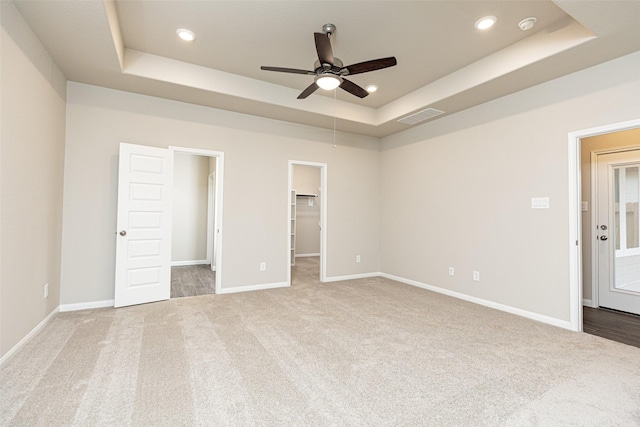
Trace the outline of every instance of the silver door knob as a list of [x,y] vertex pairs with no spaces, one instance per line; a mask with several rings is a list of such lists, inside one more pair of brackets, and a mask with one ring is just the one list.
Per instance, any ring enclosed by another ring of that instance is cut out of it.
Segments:
[[126,234],[127,234],[125,230],[121,230],[119,234],[122,236],[126,236]]
[[604,236],[600,236],[600,240],[605,241],[609,238],[607,236],[603,235]]

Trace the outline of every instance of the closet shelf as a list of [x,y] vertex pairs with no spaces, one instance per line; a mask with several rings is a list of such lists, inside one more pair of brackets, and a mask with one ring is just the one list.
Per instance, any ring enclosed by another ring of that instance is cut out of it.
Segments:
[[315,194],[296,194],[296,197],[312,197],[316,198],[319,197]]

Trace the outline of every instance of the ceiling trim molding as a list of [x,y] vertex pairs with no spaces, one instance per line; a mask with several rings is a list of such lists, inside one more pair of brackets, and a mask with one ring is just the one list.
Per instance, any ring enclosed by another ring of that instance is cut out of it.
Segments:
[[[324,117],[335,118],[350,123],[357,128],[362,126],[381,130],[388,127],[401,118],[427,108],[444,108],[446,115],[458,112],[460,108],[448,109],[437,104],[464,94],[485,84],[499,79],[526,67],[599,38],[591,30],[570,15],[565,19],[552,25],[498,51],[438,79],[410,93],[377,108],[360,105],[326,96],[314,96],[302,101],[297,99],[298,90],[252,78],[141,51],[127,48],[123,39],[115,0],[102,0],[112,42],[122,74],[194,89],[210,94],[212,99],[219,95],[235,98],[240,105],[262,104],[266,107],[271,106],[273,111],[290,111],[294,116],[307,115],[308,121]],[[469,99],[472,105],[484,101]]]
[[[377,109],[358,105],[324,96],[318,96],[302,101],[297,99],[298,90],[185,62],[126,48],[122,54],[123,74],[170,83],[216,93],[350,121],[371,126],[378,126],[393,121],[455,95],[515,71],[526,66],[597,38],[593,33],[576,21],[569,19],[554,28],[540,32],[463,68]],[[118,32],[112,30],[115,47],[120,56]],[[117,18],[109,14],[110,28]]]
[[122,36],[117,12],[114,0],[104,0],[103,3],[105,10],[110,33],[116,53],[121,71],[124,71],[125,48]]
[[376,125],[375,116],[375,109],[321,96],[302,101],[296,99],[299,92],[293,89],[270,83],[172,59],[130,49],[125,49],[124,74],[165,82],[236,97],[323,115],[370,125]]
[[468,90],[515,71],[519,69],[597,38],[593,33],[576,21],[569,19],[562,22],[562,26],[539,32],[491,55],[469,65],[383,106],[378,109],[377,125],[392,121],[415,111],[431,106],[437,102]]

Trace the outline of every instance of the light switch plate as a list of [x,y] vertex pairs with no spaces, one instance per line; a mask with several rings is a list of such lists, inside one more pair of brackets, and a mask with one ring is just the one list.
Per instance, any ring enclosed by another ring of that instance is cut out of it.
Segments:
[[548,209],[549,207],[549,198],[547,197],[535,197],[531,198],[531,208],[534,209]]

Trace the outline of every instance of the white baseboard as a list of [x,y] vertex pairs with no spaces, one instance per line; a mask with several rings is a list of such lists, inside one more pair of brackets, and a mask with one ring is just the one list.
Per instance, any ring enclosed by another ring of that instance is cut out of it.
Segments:
[[365,278],[378,277],[382,276],[382,273],[378,272],[373,272],[371,273],[366,273],[350,275],[340,276],[327,277],[325,278],[325,282],[332,282],[348,280],[360,279]]
[[295,258],[312,257],[319,257],[320,255],[320,253],[310,253],[306,254],[297,254],[296,253]]
[[209,264],[208,260],[204,259],[206,260],[198,260],[178,261],[172,261],[171,264],[172,267],[177,266],[189,266],[198,265]]
[[67,304],[62,304],[58,307],[60,312],[67,312],[83,310],[90,309],[101,308],[114,307],[114,300],[104,300],[102,301],[97,301],[81,303]]
[[487,300],[471,296],[457,292],[411,280],[388,274],[382,272],[381,276],[393,280],[432,291],[463,300],[520,316],[548,324],[566,329],[571,330],[571,326],[570,322],[513,307]]
[[285,287],[289,287],[289,284],[286,282],[277,282],[275,283],[271,283],[255,285],[244,286],[230,287],[223,288],[216,294],[225,294],[242,292],[251,291],[272,289]]
[[33,336],[49,322],[49,320],[59,312],[59,307],[56,307],[53,311],[23,338],[12,348],[4,355],[0,359],[0,367],[8,360],[26,344]]
[[583,306],[591,307],[592,308],[597,308],[594,305],[592,300],[590,299],[583,299],[582,302]]

